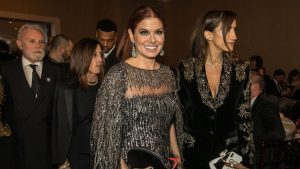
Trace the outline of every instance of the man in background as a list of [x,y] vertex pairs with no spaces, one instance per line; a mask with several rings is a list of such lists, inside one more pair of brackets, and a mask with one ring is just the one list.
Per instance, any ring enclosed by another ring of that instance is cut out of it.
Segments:
[[117,27],[115,23],[111,20],[107,19],[101,19],[97,24],[96,33],[96,37],[97,39],[100,43],[102,47],[102,51],[104,52],[104,69],[105,75],[111,67],[115,64],[119,62],[119,60],[116,56],[116,47],[117,31]]
[[58,67],[60,70],[60,75],[61,77],[65,77],[69,75],[70,74],[69,65],[69,61],[71,56],[71,52],[73,48],[73,43],[71,39],[64,35],[60,34],[53,37],[50,43],[50,49],[47,57],[45,58],[47,59],[51,62],[58,66]]
[[54,36],[50,44],[49,57],[50,61],[54,62],[55,63],[68,63],[70,59],[71,55],[71,52],[73,47],[73,43],[71,39],[64,35],[60,34],[55,36]]
[[267,95],[271,95],[279,97],[279,98],[286,95],[291,91],[288,90],[284,91],[283,88],[285,80],[286,75],[284,71],[285,70],[280,69],[276,69],[274,72],[273,78],[270,82],[266,87],[266,93]]
[[260,74],[256,72],[252,72],[251,75],[251,112],[254,125],[253,132],[253,137],[256,149],[256,162],[258,166],[260,159],[260,147],[262,142],[275,141],[284,141],[285,135],[284,129],[280,118],[278,105],[275,105],[273,102],[269,101],[263,93],[264,80]]

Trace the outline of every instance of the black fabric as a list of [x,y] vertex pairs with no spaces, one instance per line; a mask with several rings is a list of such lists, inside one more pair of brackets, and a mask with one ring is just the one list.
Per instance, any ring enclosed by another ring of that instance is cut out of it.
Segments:
[[139,147],[140,148],[135,148],[131,150],[127,153],[127,160],[128,158],[127,164],[130,169],[137,168],[144,168],[152,166],[155,169],[167,169],[171,167],[168,167],[168,161],[159,155],[154,152],[150,150],[145,148]]
[[46,55],[45,58],[45,60],[49,61],[51,63],[56,66],[57,66],[57,67],[59,70],[60,77],[66,79],[70,77],[71,76],[70,67],[69,63],[59,63],[57,62],[48,55]]
[[51,118],[53,102],[53,98],[56,82],[58,79],[57,69],[48,62],[43,60],[43,66],[41,78],[41,86],[38,99],[36,98],[26,79],[21,60],[12,60],[2,64],[0,68],[3,79],[5,89],[4,90],[6,98],[6,102],[4,104],[3,112],[5,115],[6,120],[9,124],[12,130],[12,136],[14,143],[15,153],[15,163],[17,169],[27,169],[40,168],[47,169],[51,168],[51,131]]
[[263,142],[274,141],[284,141],[285,137],[285,134],[283,126],[280,118],[278,106],[275,104],[271,102],[263,95],[259,95],[255,100],[251,108],[252,117],[254,125],[254,129],[253,133],[254,141],[256,149],[255,153],[256,155],[256,164],[258,168],[261,163],[261,151],[260,147]]
[[10,136],[6,136],[4,137],[0,137],[0,168],[7,169],[15,169],[14,160],[14,145],[13,138]]
[[[245,80],[238,81],[236,76],[238,73],[236,72],[238,63],[230,65],[232,71],[228,80],[228,84],[230,84],[228,93],[227,93],[223,102],[215,111],[205,104],[204,102],[206,98],[202,98],[199,92],[197,79],[195,74],[198,73],[196,69],[198,67],[199,62],[194,62],[192,66],[196,67],[196,68],[186,67],[181,63],[178,68],[180,75],[180,80],[179,85],[180,89],[178,93],[181,101],[184,121],[184,130],[190,134],[195,138],[194,146],[185,145],[183,149],[183,156],[185,160],[184,165],[186,169],[209,169],[209,161],[210,161],[218,157],[220,152],[226,149],[230,150],[239,145],[245,148],[248,144],[241,135],[236,133],[242,133],[242,129],[238,128],[241,124],[245,122],[238,114],[239,108],[239,104],[243,102],[242,97],[242,93],[245,92],[246,87],[249,80],[249,73],[250,69],[248,66],[245,70]],[[243,156],[243,165],[248,166],[252,166],[248,163],[250,158],[249,154],[243,155],[240,150],[236,152]],[[187,69],[192,69],[194,74],[192,79],[190,80],[185,79],[185,75]],[[236,136],[239,135],[239,140],[235,142],[232,141],[229,145],[226,145],[227,138],[231,138]],[[206,77],[201,76],[201,83],[208,83]],[[222,70],[222,75],[229,73]]]
[[116,53],[116,47],[106,58],[104,64],[104,69],[105,75],[109,70],[109,69],[117,63],[121,61],[117,58]]
[[295,169],[300,167],[300,142],[299,138],[294,140],[280,141],[270,141],[262,142],[259,146],[258,144],[258,149],[257,154],[259,154],[260,159],[258,165],[257,164],[257,169]]
[[31,67],[33,71],[32,72],[32,83],[31,88],[33,91],[37,99],[41,86],[40,78],[36,70],[36,66],[38,65],[30,64],[29,66]]
[[285,138],[285,134],[283,126],[280,118],[278,106],[269,101],[268,100],[264,95],[259,95],[255,100],[251,108],[252,117],[254,124],[254,141],[258,146],[262,141],[279,140],[283,141]]
[[265,90],[266,94],[269,95],[273,95],[278,97],[282,97],[282,95],[281,91],[278,87],[276,83],[275,84],[274,80],[272,80],[266,85]]
[[54,102],[52,126],[52,143],[53,159],[53,163],[58,164],[62,164],[68,159],[70,163],[72,169],[83,169],[90,168],[92,162],[90,152],[90,136],[91,124],[93,113],[96,96],[100,84],[83,89],[75,82],[73,78],[62,80],[58,85],[56,89]]

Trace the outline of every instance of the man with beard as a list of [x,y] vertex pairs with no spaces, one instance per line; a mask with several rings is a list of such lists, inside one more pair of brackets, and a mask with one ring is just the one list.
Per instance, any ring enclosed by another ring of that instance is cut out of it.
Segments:
[[67,76],[69,72],[69,61],[71,56],[71,52],[73,47],[73,43],[71,39],[64,35],[61,34],[54,36],[50,44],[50,48],[48,56],[46,58],[50,60],[53,63],[57,65],[60,69],[61,76]]
[[3,80],[6,99],[2,113],[4,113],[5,117],[11,128],[14,141],[15,155],[15,163],[17,169],[35,169],[39,168],[44,169],[51,169],[51,129],[51,115],[53,104],[53,96],[55,89],[56,82],[58,78],[58,68],[47,60],[43,60],[45,55],[46,39],[45,31],[38,25],[34,24],[25,24],[19,29],[16,42],[18,46],[23,53],[22,57],[18,60],[12,60],[2,64],[0,69]]
[[69,62],[71,54],[72,49],[73,47],[73,43],[71,39],[64,35],[60,34],[55,36],[54,36],[52,40],[50,45],[49,58],[52,62],[57,63],[65,63]]
[[104,70],[105,74],[107,73],[110,68],[114,65],[119,62],[119,60],[116,56],[116,47],[117,31],[117,27],[115,23],[111,20],[107,19],[102,19],[97,23],[96,32],[96,37],[97,39],[100,43],[101,44],[104,55],[103,55],[105,60],[104,63]]

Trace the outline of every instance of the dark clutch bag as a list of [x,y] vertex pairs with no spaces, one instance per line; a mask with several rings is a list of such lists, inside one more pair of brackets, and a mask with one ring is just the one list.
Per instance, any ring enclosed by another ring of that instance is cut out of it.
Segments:
[[127,164],[129,168],[129,169],[136,168],[141,168],[152,167],[155,169],[171,169],[171,165],[169,161],[158,154],[146,148],[140,147],[136,147],[138,148],[131,149],[127,154]]

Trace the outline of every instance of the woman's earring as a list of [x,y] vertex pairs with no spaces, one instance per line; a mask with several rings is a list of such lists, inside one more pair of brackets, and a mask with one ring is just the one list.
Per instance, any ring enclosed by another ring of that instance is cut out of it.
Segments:
[[131,55],[132,57],[136,57],[136,52],[135,45],[136,44],[132,43],[132,48]]
[[163,49],[161,50],[159,55],[162,56],[164,56],[165,53]]

